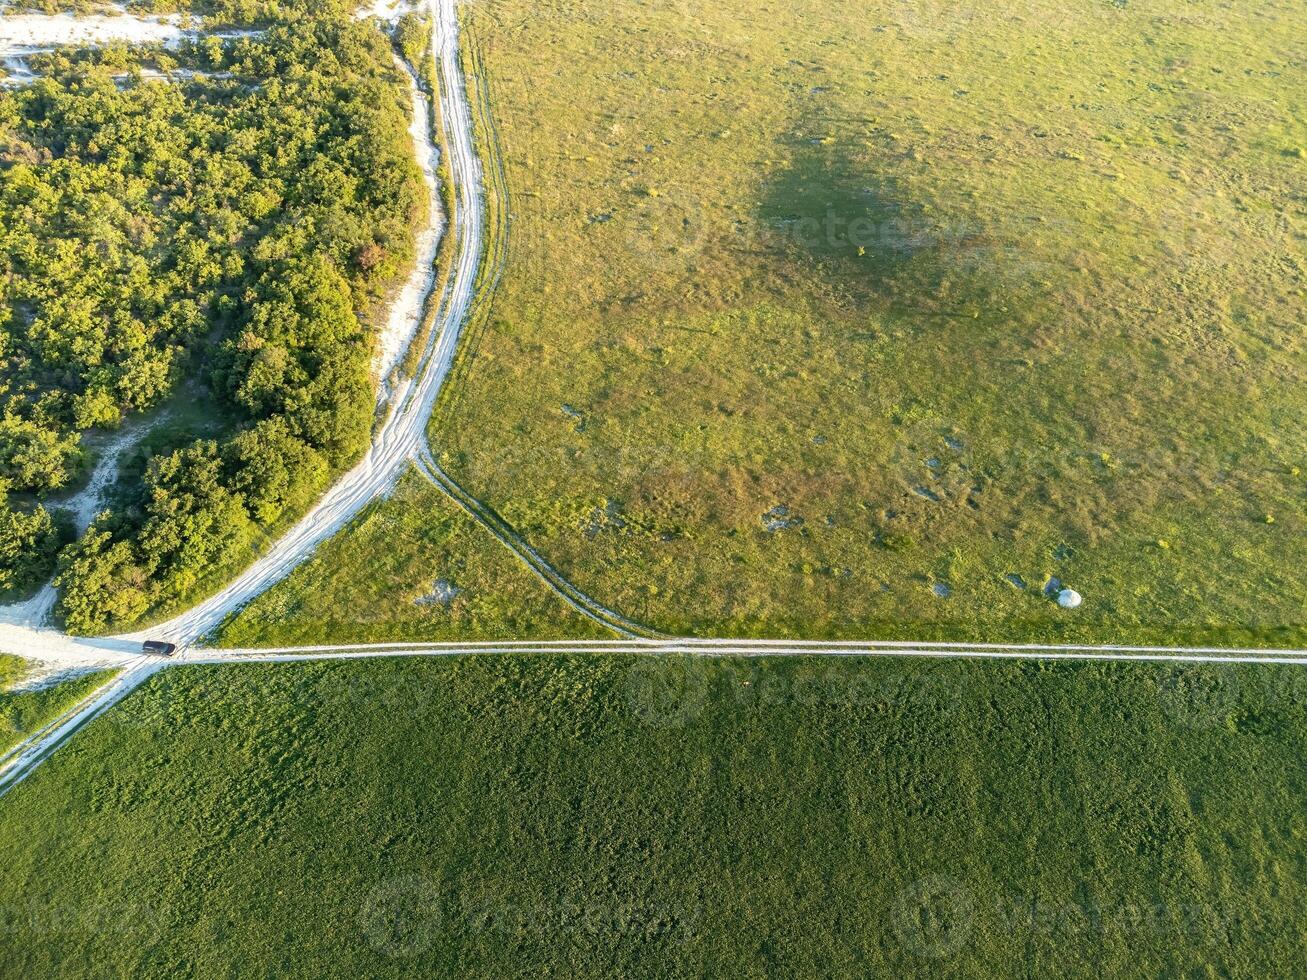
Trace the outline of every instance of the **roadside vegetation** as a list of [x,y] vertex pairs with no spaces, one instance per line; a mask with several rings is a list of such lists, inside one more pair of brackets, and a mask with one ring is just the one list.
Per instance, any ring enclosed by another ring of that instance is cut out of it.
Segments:
[[[401,55],[415,69],[429,86],[429,81],[426,77],[430,55],[432,38],[432,25],[430,19],[426,14],[415,11],[406,11],[398,20],[395,27],[394,42]],[[430,86],[428,90],[433,91],[435,86]]]
[[21,658],[0,653],[0,755],[7,751],[24,738],[40,730],[64,711],[110,680],[115,671],[89,671],[48,683],[33,683],[30,664]]
[[[1307,644],[1307,444],[1302,181],[1307,131],[1300,9],[1292,3],[1089,2],[792,4],[490,0],[465,6],[466,52],[487,74],[513,208],[506,266],[484,329],[471,332],[430,434],[444,465],[598,601],[667,632],[692,634],[1116,641],[1289,646]],[[1075,612],[1056,607],[1054,579],[1086,597]]]
[[574,611],[546,587],[506,549],[415,472],[407,474],[389,499],[377,502],[274,589],[256,599],[219,630],[217,644],[230,647],[379,642],[395,640],[456,641],[533,638],[544,639],[611,638],[611,634]]
[[[59,533],[45,500],[85,477],[84,433],[118,426],[127,415],[154,411],[184,391],[201,424],[162,431],[134,477],[120,481],[112,505],[59,557],[60,615],[69,630],[84,634],[119,628],[194,600],[251,560],[261,545],[302,511],[366,447],[373,418],[371,317],[413,257],[413,236],[426,196],[407,135],[407,88],[394,66],[390,39],[343,4],[219,5],[203,9],[225,22],[260,22],[267,33],[226,41],[210,37],[175,51],[122,45],[37,56],[32,63],[43,77],[30,85],[0,92],[0,290],[0,476],[10,504],[0,519],[0,588],[30,588],[49,572]],[[142,70],[192,72],[163,85]]]
[[14,975],[503,976],[1292,976],[1301,962],[1301,926],[1307,911],[1303,766],[1307,703],[1297,668],[970,662],[507,657],[168,669],[89,727],[0,802],[0,956]]

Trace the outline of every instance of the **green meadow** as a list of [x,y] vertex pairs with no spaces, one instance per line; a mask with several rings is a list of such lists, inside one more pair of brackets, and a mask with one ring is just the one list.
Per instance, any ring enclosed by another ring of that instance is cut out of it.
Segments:
[[503,640],[526,636],[538,639],[602,638],[609,635],[558,599],[511,554],[414,471],[405,476],[389,499],[374,503],[342,534],[325,543],[311,560],[297,568],[285,582],[256,599],[221,628],[215,640],[221,645],[235,647],[418,640],[425,641]]
[[[717,3],[484,0],[464,7],[466,57],[491,108],[482,143],[502,152],[507,200],[506,260],[491,307],[466,333],[459,370],[430,429],[448,469],[600,602],[670,633],[1302,645],[1307,503],[1303,272],[1307,28],[1295,3],[1126,2]],[[1080,610],[1062,611],[1043,592],[1053,578],[1086,597]]]
[[1303,675],[1296,668],[794,659],[762,661],[537,657],[174,668],[162,672],[71,741],[0,803],[0,958],[10,976],[565,977],[726,976],[1290,976],[1301,972],[1307,905]]

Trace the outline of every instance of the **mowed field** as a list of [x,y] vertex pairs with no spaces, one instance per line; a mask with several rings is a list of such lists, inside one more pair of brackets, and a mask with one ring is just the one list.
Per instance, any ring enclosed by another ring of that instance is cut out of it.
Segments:
[[[464,363],[430,431],[450,472],[499,511],[582,588],[613,608],[671,633],[1303,645],[1307,522],[1303,261],[1307,26],[1297,3],[995,1],[720,3],[482,0],[464,7],[468,59],[486,75],[510,196],[507,258],[490,313],[468,334]],[[1079,611],[1061,612],[1042,590],[1051,576],[1085,595]]]
[[0,803],[0,959],[8,976],[960,976],[1289,976],[1300,972],[1307,905],[1303,674],[1292,667],[1196,668],[1132,664],[993,664],[899,660],[688,661],[673,659],[514,657],[167,669],[81,733]]

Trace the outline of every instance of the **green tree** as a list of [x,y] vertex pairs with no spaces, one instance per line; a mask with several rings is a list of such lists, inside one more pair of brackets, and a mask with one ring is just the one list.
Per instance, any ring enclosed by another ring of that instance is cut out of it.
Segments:
[[273,523],[288,505],[304,501],[325,487],[329,473],[326,461],[322,455],[289,433],[283,419],[265,421],[231,439],[223,449],[224,458],[233,474],[232,485],[242,494],[253,517],[264,525]]
[[62,541],[60,530],[50,513],[42,506],[26,509],[12,507],[8,499],[8,486],[0,480],[0,594],[23,594],[34,588],[53,574],[57,554]]
[[102,633],[113,624],[132,622],[149,608],[149,568],[140,563],[130,541],[115,540],[107,525],[112,518],[96,520],[81,539],[68,547],[60,556],[60,571],[55,583],[61,590],[59,609],[66,626],[72,632],[86,634]]
[[32,422],[10,416],[0,420],[0,475],[18,490],[41,492],[57,489],[66,485],[73,470],[82,457],[78,435],[64,434]]
[[227,558],[226,552],[248,542],[252,530],[242,496],[226,486],[223,463],[214,441],[199,441],[188,447],[151,460],[145,476],[146,517],[138,536],[138,550],[151,563],[155,574],[177,595],[187,594],[204,574]]
[[411,10],[401,17],[395,27],[395,42],[402,56],[419,71],[422,63],[430,52],[432,29],[430,18]]

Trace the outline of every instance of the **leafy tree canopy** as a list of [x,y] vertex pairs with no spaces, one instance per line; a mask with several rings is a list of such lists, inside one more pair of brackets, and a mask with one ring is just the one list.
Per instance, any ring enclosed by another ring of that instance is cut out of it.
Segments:
[[370,310],[413,257],[413,237],[426,194],[407,136],[407,94],[387,37],[373,24],[355,21],[343,4],[217,2],[197,9],[215,23],[267,25],[260,35],[203,39],[174,51],[148,46],[55,52],[33,59],[43,77],[30,86],[0,91],[0,477],[26,509],[0,508],[0,588],[42,562],[51,538],[37,498],[73,485],[84,468],[81,434],[163,404],[183,378],[200,379],[222,414],[220,436],[177,448],[148,461],[141,492],[122,497],[61,559],[62,615],[74,631],[120,628],[151,609],[190,597],[207,582],[249,560],[259,530],[307,504],[366,446],[372,415]]

